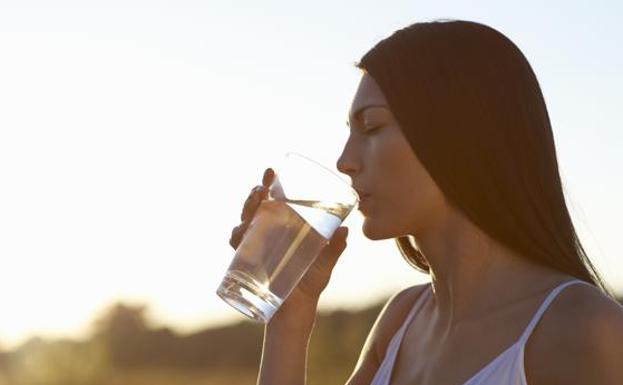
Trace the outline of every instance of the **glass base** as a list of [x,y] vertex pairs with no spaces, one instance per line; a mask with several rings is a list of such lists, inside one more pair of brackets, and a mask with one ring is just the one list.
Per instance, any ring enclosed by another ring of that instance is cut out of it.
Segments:
[[216,293],[227,303],[248,317],[256,321],[263,323],[268,323],[272,316],[277,310],[283,301],[269,291],[250,276],[244,272],[237,270],[227,272],[223,280]]

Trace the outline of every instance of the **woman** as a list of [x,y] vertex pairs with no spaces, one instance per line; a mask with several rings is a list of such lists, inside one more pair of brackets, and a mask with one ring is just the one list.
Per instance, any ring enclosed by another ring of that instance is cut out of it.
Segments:
[[[389,299],[374,324],[347,385],[486,385],[623,384],[623,312],[585,254],[565,205],[549,118],[538,82],[522,52],[504,35],[485,25],[463,21],[418,23],[397,31],[371,49],[357,65],[363,73],[349,116],[350,135],[336,166],[350,177],[361,198],[360,209],[364,217],[363,232],[371,240],[395,238],[400,251],[412,266],[431,275],[431,283],[406,288]],[[318,259],[266,327],[258,384],[305,384],[307,346],[313,327],[319,295],[327,285],[333,267],[346,245],[347,228],[340,228]],[[272,179],[272,170],[266,170],[262,187],[255,188],[244,206],[241,225],[232,231],[231,246],[236,247]]]

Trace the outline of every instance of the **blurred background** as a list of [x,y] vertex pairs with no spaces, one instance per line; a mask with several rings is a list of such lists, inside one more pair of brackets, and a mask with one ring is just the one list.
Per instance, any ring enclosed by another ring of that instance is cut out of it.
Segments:
[[[549,109],[566,197],[575,226],[590,258],[619,296],[623,295],[623,257],[620,246],[623,185],[623,123],[618,92],[623,88],[621,2],[611,1],[375,1],[318,1],[307,4],[284,1],[65,1],[3,0],[0,4],[0,306],[0,385],[49,384],[255,384],[261,349],[263,326],[248,321],[214,294],[234,253],[228,244],[231,229],[238,224],[242,203],[253,186],[260,183],[264,168],[274,166],[286,151],[299,151],[333,168],[348,136],[347,114],[361,74],[353,65],[373,45],[396,30],[414,22],[445,18],[466,19],[485,23],[503,32],[522,49],[538,76]],[[360,212],[353,212],[344,223],[350,227],[349,245],[333,272],[331,283],[321,297],[320,312],[310,349],[310,384],[343,384],[352,370],[367,333],[385,299],[402,288],[427,281],[429,277],[410,269],[391,240],[370,242],[361,233]]]

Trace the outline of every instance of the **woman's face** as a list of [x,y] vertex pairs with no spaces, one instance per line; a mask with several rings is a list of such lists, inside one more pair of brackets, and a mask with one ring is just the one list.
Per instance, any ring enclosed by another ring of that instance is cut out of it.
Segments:
[[375,80],[364,72],[351,106],[348,123],[351,132],[342,153],[337,162],[337,169],[351,178],[352,185],[361,195],[360,210],[364,216],[363,233],[369,239],[386,239],[411,234],[417,237],[417,233],[424,231],[443,216],[447,208],[443,195],[415,155],[393,115],[381,90]]

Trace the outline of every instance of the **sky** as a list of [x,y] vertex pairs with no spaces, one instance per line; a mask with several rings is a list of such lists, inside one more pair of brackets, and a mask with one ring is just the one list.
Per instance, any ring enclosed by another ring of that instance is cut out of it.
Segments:
[[[439,19],[464,19],[485,23],[503,32],[520,47],[538,76],[550,114],[567,203],[579,236],[594,264],[614,289],[623,294],[623,257],[619,243],[623,213],[623,151],[619,90],[623,89],[623,53],[621,47],[623,5],[616,1],[443,1],[317,1],[309,4],[284,1],[4,1],[0,2],[0,326],[0,348],[13,348],[34,335],[53,338],[87,336],[93,321],[111,303],[148,304],[150,322],[186,332],[245,319],[214,294],[234,254],[228,243],[231,229],[238,224],[242,204],[252,187],[260,183],[264,168],[275,166],[287,150],[303,153],[333,168],[349,133],[345,121],[361,74],[353,65],[372,45],[412,22]],[[370,241],[361,234],[362,215],[355,211],[343,223],[351,229],[347,246],[320,301],[320,310],[363,308],[405,287],[428,281],[428,277],[408,267],[392,240]]]

